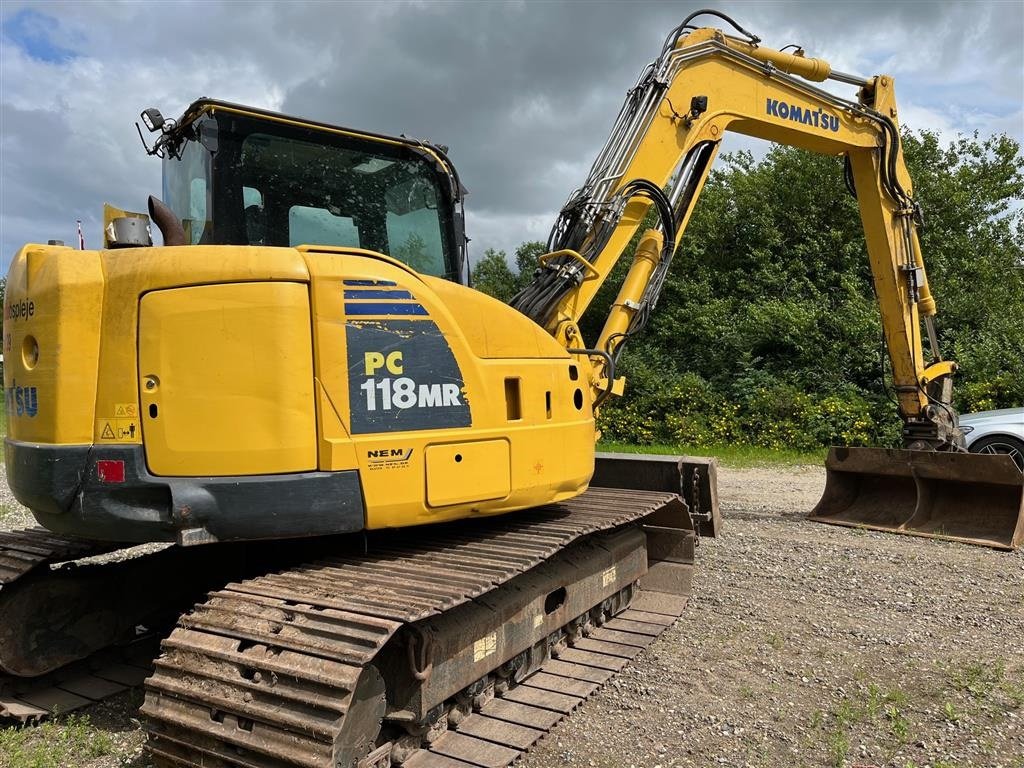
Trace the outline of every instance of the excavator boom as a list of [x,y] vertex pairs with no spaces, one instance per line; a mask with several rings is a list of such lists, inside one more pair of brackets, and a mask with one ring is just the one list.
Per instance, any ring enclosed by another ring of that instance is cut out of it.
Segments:
[[[941,357],[935,325],[937,308],[928,283],[918,237],[921,213],[902,154],[893,79],[883,74],[868,79],[834,71],[826,61],[768,48],[725,16],[739,36],[711,28],[692,29],[688,24],[699,12],[686,19],[667,39],[660,56],[645,70],[629,95],[585,183],[567,201],[552,231],[535,280],[512,303],[567,346],[591,356],[596,405],[624,388],[615,367],[625,343],[646,325],[658,298],[672,259],[726,132],[731,131],[823,154],[844,156],[847,185],[858,201],[903,430],[905,451],[857,449],[855,462],[841,449],[829,453],[827,490],[810,517],[816,521],[912,533],[1011,548],[1021,544],[1023,482],[1008,463],[967,455],[952,400],[952,378],[958,365]],[[644,233],[600,337],[592,344],[582,343],[578,322],[653,206],[659,226]],[[828,79],[859,86],[856,100],[840,97],[813,84]],[[881,512],[878,503],[882,486],[893,492]]]

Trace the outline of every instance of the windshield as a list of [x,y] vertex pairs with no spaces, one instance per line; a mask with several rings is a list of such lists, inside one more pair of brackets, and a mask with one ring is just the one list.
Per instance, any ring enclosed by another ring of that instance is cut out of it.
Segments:
[[164,159],[164,199],[182,221],[190,243],[291,246],[304,245],[350,246],[381,252],[406,263],[419,272],[458,280],[459,270],[452,246],[452,204],[442,183],[447,180],[430,161],[407,146],[221,111],[203,115],[193,123],[194,139],[184,143],[178,156]]

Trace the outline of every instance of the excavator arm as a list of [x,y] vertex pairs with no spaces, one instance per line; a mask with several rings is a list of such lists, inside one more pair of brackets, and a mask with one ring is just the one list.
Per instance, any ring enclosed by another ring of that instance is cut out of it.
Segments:
[[[761,46],[757,38],[739,29],[742,39],[713,28],[688,29],[689,18],[670,35],[659,58],[650,65],[629,93],[619,117],[585,184],[572,195],[559,217],[535,281],[512,302],[571,348],[583,348],[577,324],[653,205],[659,210],[659,227],[643,234],[634,263],[592,352],[598,401],[622,386],[615,383],[614,364],[629,337],[641,329],[655,306],[672,258],[727,130],[824,154],[845,156],[848,183],[857,197],[908,447],[962,450],[963,441],[950,400],[954,362],[941,359],[934,329],[936,305],[929,288],[916,231],[921,217],[901,151],[893,78],[884,75],[863,79],[832,71],[828,62]],[[861,86],[857,100],[843,99],[812,84],[829,78]],[[929,340],[927,356],[922,343],[922,324]]]
[[[828,453],[826,491],[811,515],[811,520],[1012,548],[1024,542],[1024,489],[1020,472],[1007,458],[968,455],[951,400],[955,362],[941,358],[935,330],[936,305],[928,284],[917,232],[922,217],[902,155],[893,80],[885,74],[866,79],[832,70],[826,61],[762,46],[759,39],[721,13],[698,10],[669,35],[658,58],[646,68],[630,93],[585,183],[572,194],[557,219],[534,279],[511,303],[590,365],[595,407],[624,388],[624,379],[616,377],[616,364],[625,343],[645,326],[656,304],[674,254],[727,130],[844,159],[846,182],[858,203],[902,421],[905,450],[838,447]],[[658,226],[642,233],[632,263],[597,341],[588,347],[581,338],[578,322],[652,209],[657,212]],[[855,100],[839,97],[813,84],[829,79],[860,87]],[[711,13],[730,23],[736,34],[689,25],[696,16]]]

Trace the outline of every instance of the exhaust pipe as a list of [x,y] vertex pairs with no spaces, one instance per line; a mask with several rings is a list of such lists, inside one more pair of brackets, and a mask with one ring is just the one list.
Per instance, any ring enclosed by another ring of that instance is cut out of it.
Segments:
[[148,196],[148,207],[150,219],[156,224],[161,233],[165,246],[178,246],[187,244],[186,234],[182,224],[170,207],[154,196]]
[[832,447],[826,461],[826,486],[822,497],[808,518],[817,522],[956,541],[1011,551],[1024,544],[1024,475],[1009,456],[889,449]]

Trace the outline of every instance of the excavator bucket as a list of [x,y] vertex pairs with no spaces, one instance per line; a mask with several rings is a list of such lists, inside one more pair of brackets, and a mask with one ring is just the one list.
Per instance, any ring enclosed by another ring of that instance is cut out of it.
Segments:
[[811,521],[950,540],[1012,551],[1024,542],[1024,475],[1009,456],[885,449],[832,447],[826,461],[827,476],[824,494],[810,515]]

